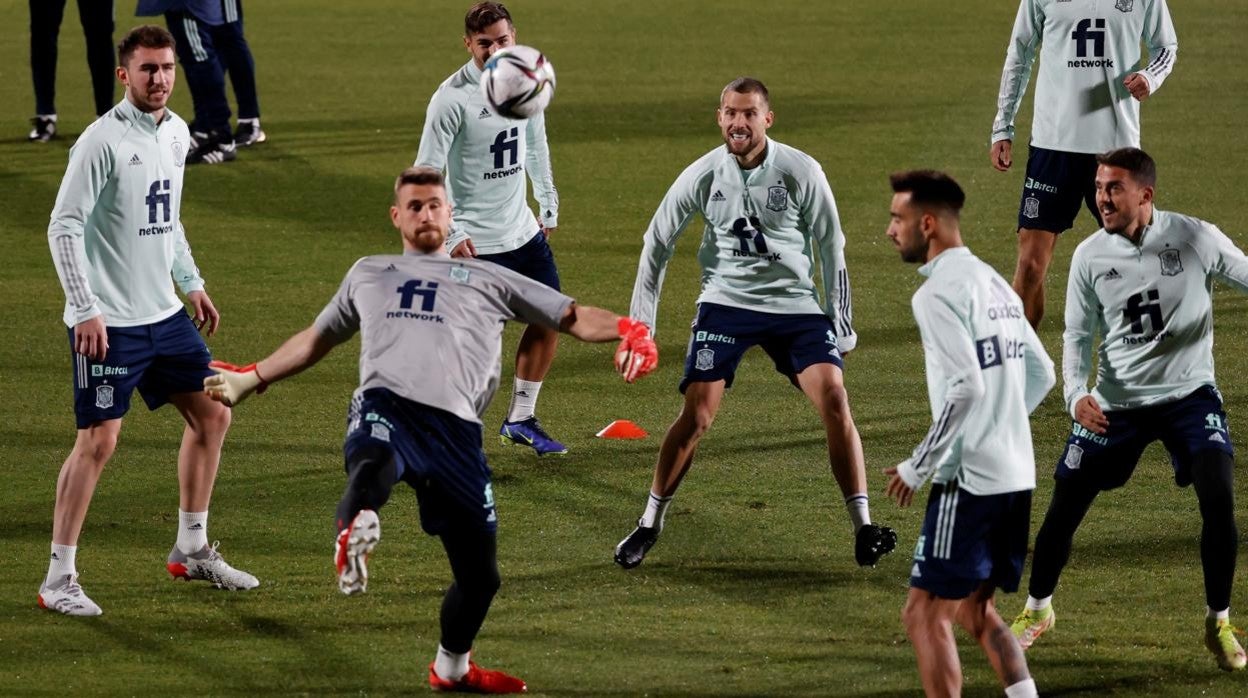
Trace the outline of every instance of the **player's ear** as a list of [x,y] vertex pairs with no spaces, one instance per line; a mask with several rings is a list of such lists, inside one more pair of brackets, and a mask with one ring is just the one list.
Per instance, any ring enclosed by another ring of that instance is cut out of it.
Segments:
[[774,113],[770,109],[766,114],[765,119],[765,123],[766,127],[770,128],[774,123]]
[[1142,188],[1141,195],[1141,204],[1147,204],[1152,203],[1155,193],[1154,187],[1150,185]]
[[399,222],[399,218],[400,210],[397,205],[392,205],[390,208],[390,218],[392,223],[396,229],[401,229]]

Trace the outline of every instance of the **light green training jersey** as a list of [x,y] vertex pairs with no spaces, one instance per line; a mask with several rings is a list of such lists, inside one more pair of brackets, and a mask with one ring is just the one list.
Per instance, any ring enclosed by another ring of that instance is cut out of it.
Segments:
[[1073,418],[1075,403],[1088,394],[1094,337],[1100,335],[1096,383],[1091,393],[1103,410],[1131,409],[1177,400],[1205,385],[1216,387],[1213,354],[1212,286],[1215,278],[1248,292],[1248,257],[1213,224],[1192,217],[1154,209],[1151,223],[1144,228],[1138,244],[1125,237],[1101,229],[1080,243],[1073,255],[1067,287],[1063,357],[1064,394],[1067,408]]
[[[698,301],[770,313],[805,314],[827,313],[834,325],[840,352],[852,351],[858,339],[852,327],[851,293],[843,252],[845,241],[832,191],[819,162],[798,150],[768,138],[763,163],[751,170],[743,170],[725,146],[717,147],[686,168],[669,189],[646,230],[629,314],[655,329],[658,302],[666,269],[679,237],[697,213],[706,221],[698,255],[702,270],[702,291]],[[816,247],[822,276],[823,302],[821,307],[813,278]]]
[[918,270],[929,278],[913,296],[912,307],[923,343],[930,406],[933,422],[925,439],[897,469],[907,485],[916,490],[930,477],[937,483],[954,483],[974,495],[988,495],[1035,489],[1035,467],[1029,417],[1055,383],[1054,365],[1024,315],[1022,301],[998,273],[963,246],[944,251]]
[[453,219],[446,246],[450,251],[470,236],[478,254],[492,254],[513,251],[528,242],[540,228],[527,202],[526,170],[540,208],[542,227],[553,228],[558,225],[558,195],[553,181],[543,113],[522,121],[496,116],[487,106],[481,84],[482,71],[471,60],[441,84],[429,103],[415,165],[426,165],[447,172],[446,189],[453,208]]
[[[1122,83],[1131,73],[1140,72],[1154,94],[1174,67],[1177,51],[1177,38],[1165,0],[1022,0],[1010,39],[1000,85],[997,114],[993,124],[991,142],[1015,138],[1014,120],[1025,92],[1038,46],[1040,61],[1034,105],[1031,146],[1076,153],[1100,153],[1123,147],[1140,147],[1139,104]],[[1149,63],[1141,68],[1141,39],[1149,48]]]
[[187,124],[167,108],[160,124],[125,99],[87,128],[70,150],[69,163],[51,215],[48,236],[54,264],[67,299],[62,320],[70,327],[102,314],[107,327],[141,326],[162,320],[185,308],[174,290],[174,280],[185,294],[205,288],[195,263],[179,217],[185,160],[190,140]]

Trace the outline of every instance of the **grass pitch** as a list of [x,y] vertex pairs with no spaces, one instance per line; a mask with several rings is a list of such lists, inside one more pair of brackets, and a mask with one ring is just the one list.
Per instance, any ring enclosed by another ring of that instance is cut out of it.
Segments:
[[[815,155],[829,175],[847,235],[860,348],[849,358],[847,380],[867,456],[875,519],[898,528],[902,547],[873,571],[853,566],[849,528],[813,412],[759,354],[750,355],[672,510],[664,536],[642,568],[624,573],[609,558],[643,506],[660,435],[678,409],[677,383],[697,285],[694,225],[671,267],[660,313],[661,369],[637,386],[623,386],[610,370],[611,347],[564,342],[539,406],[546,425],[573,450],[565,459],[542,460],[485,442],[496,476],[503,585],[475,649],[481,662],[525,677],[535,695],[911,695],[920,691],[913,656],[898,618],[922,507],[899,512],[883,498],[881,469],[904,458],[929,426],[921,355],[907,302],[920,280],[886,241],[889,171],[920,166],[947,169],[969,192],[963,228],[971,248],[1010,278],[1031,97],[1021,113],[1016,170],[1003,176],[987,164],[987,139],[1015,2],[900,3],[592,3],[528,0],[514,4],[520,41],[541,47],[558,67],[559,91],[547,117],[562,211],[554,245],[566,289],[583,302],[626,310],[643,229],[680,169],[719,142],[713,112],[722,84],[743,73],[769,83],[777,117],[771,136]],[[23,123],[31,111],[24,3],[1,1],[0,85],[0,288],[7,299],[0,321],[0,694],[393,694],[426,691],[425,670],[437,641],[437,607],[449,575],[440,546],[419,532],[414,499],[400,488],[386,509],[368,595],[342,599],[332,578],[333,509],[343,484],[339,451],[347,399],[356,381],[354,343],[237,411],[209,521],[227,559],[262,578],[260,589],[235,595],[169,581],[162,567],[176,524],[175,450],[181,426],[174,412],[134,410],[95,497],[79,548],[83,581],[106,615],[75,620],[36,610],[33,599],[46,565],[55,477],[74,436],[62,300],[45,242],[46,224],[73,136],[92,120],[83,46],[71,2],[62,30],[58,92],[63,138],[46,146],[26,144]],[[268,143],[241,153],[238,162],[188,172],[182,214],[201,269],[224,320],[211,349],[224,360],[254,361],[313,319],[356,257],[399,249],[386,215],[392,178],[415,154],[428,96],[467,56],[459,41],[466,2],[252,0],[246,10]],[[1164,452],[1154,447],[1127,488],[1102,496],[1083,529],[1057,595],[1058,625],[1027,657],[1045,695],[1245,695],[1248,677],[1219,673],[1201,643],[1203,606],[1195,496],[1171,485]],[[1241,179],[1248,154],[1242,116],[1248,109],[1247,9],[1243,4],[1190,0],[1170,4],[1182,46],[1175,72],[1144,108],[1144,144],[1160,163],[1159,206],[1213,220],[1243,246],[1248,240]],[[1235,432],[1248,420],[1247,298],[1227,292],[1216,301],[1218,373]],[[1033,533],[1049,500],[1051,470],[1067,428],[1057,389],[1033,419],[1039,477]],[[1093,230],[1086,213],[1059,244],[1042,338],[1058,357],[1065,270],[1076,242]],[[963,645],[967,695],[999,695],[995,677],[976,646]],[[614,418],[632,418],[654,434],[643,442],[603,442],[592,434]],[[189,91],[177,86],[172,108],[190,119]],[[488,435],[503,417],[505,394],[486,418]],[[122,1],[117,34],[136,23]],[[1002,601],[1007,616],[1023,604],[1017,594]],[[1242,572],[1234,607],[1247,610]]]

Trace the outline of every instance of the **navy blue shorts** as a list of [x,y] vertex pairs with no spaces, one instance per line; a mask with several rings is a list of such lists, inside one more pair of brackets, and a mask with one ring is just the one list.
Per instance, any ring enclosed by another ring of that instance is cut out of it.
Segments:
[[186,313],[179,311],[169,318],[153,324],[130,327],[107,327],[108,350],[102,363],[93,363],[89,358],[74,351],[74,328],[67,328],[74,368],[74,400],[77,429],[84,429],[95,423],[123,417],[129,410],[132,392],[136,387],[150,411],[168,403],[170,394],[202,392],[204,378],[214,373],[207,367],[212,357],[203,339]]
[[955,484],[935,484],[930,494],[921,534],[917,541],[910,581],[910,586],[928,591],[943,599],[964,599],[987,581],[1006,592],[1018,590],[1028,546],[1032,491],[1028,490],[994,495],[973,495]]
[[1234,457],[1234,452],[1229,427],[1220,394],[1213,386],[1203,386],[1182,399],[1160,405],[1128,410],[1106,411],[1109,425],[1106,435],[1096,435],[1074,421],[1064,452],[1057,464],[1055,479],[1068,480],[1082,479],[1105,491],[1120,487],[1129,480],[1145,448],[1159,439],[1169,453],[1176,483],[1184,487],[1192,482],[1191,467],[1196,455],[1204,450],[1217,450]]
[[403,481],[416,490],[422,527],[429,535],[440,535],[452,529],[459,530],[466,527],[492,533],[497,530],[491,475],[482,446],[482,427],[445,411],[409,400],[383,388],[367,390],[353,399],[348,416],[348,429],[343,451],[348,464],[356,450],[365,447],[386,449],[393,455],[394,482]]
[[535,236],[522,246],[509,252],[478,255],[479,259],[485,260],[507,268],[556,290],[561,290],[560,280],[553,253],[543,232],[539,231]]
[[1091,212],[1098,226],[1102,224],[1095,200],[1095,177],[1098,165],[1094,154],[1074,153],[1029,147],[1026,175],[1019,210],[1018,227],[1061,233],[1071,228],[1082,203]]
[[788,314],[766,313],[704,302],[698,305],[698,312],[694,319],[680,392],[684,392],[690,383],[726,380],[726,387],[732,387],[736,369],[747,349],[758,344],[772,359],[777,370],[797,386],[796,375],[811,365],[828,362],[843,369],[843,364],[832,322],[825,314]]

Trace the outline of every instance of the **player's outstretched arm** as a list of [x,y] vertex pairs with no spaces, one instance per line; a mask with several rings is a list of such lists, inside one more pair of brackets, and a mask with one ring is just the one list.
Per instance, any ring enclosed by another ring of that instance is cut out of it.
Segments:
[[205,393],[215,400],[230,406],[237,405],[253,393],[262,392],[269,384],[298,373],[315,364],[338,344],[330,337],[321,333],[315,326],[310,326],[289,339],[267,358],[259,362],[241,367],[223,362],[213,361],[210,367],[216,374],[204,379]]
[[599,308],[572,303],[566,310],[560,324],[560,330],[585,342],[606,342],[620,339],[615,358],[616,370],[630,383],[650,373],[658,366],[658,351],[649,328],[643,323]]

